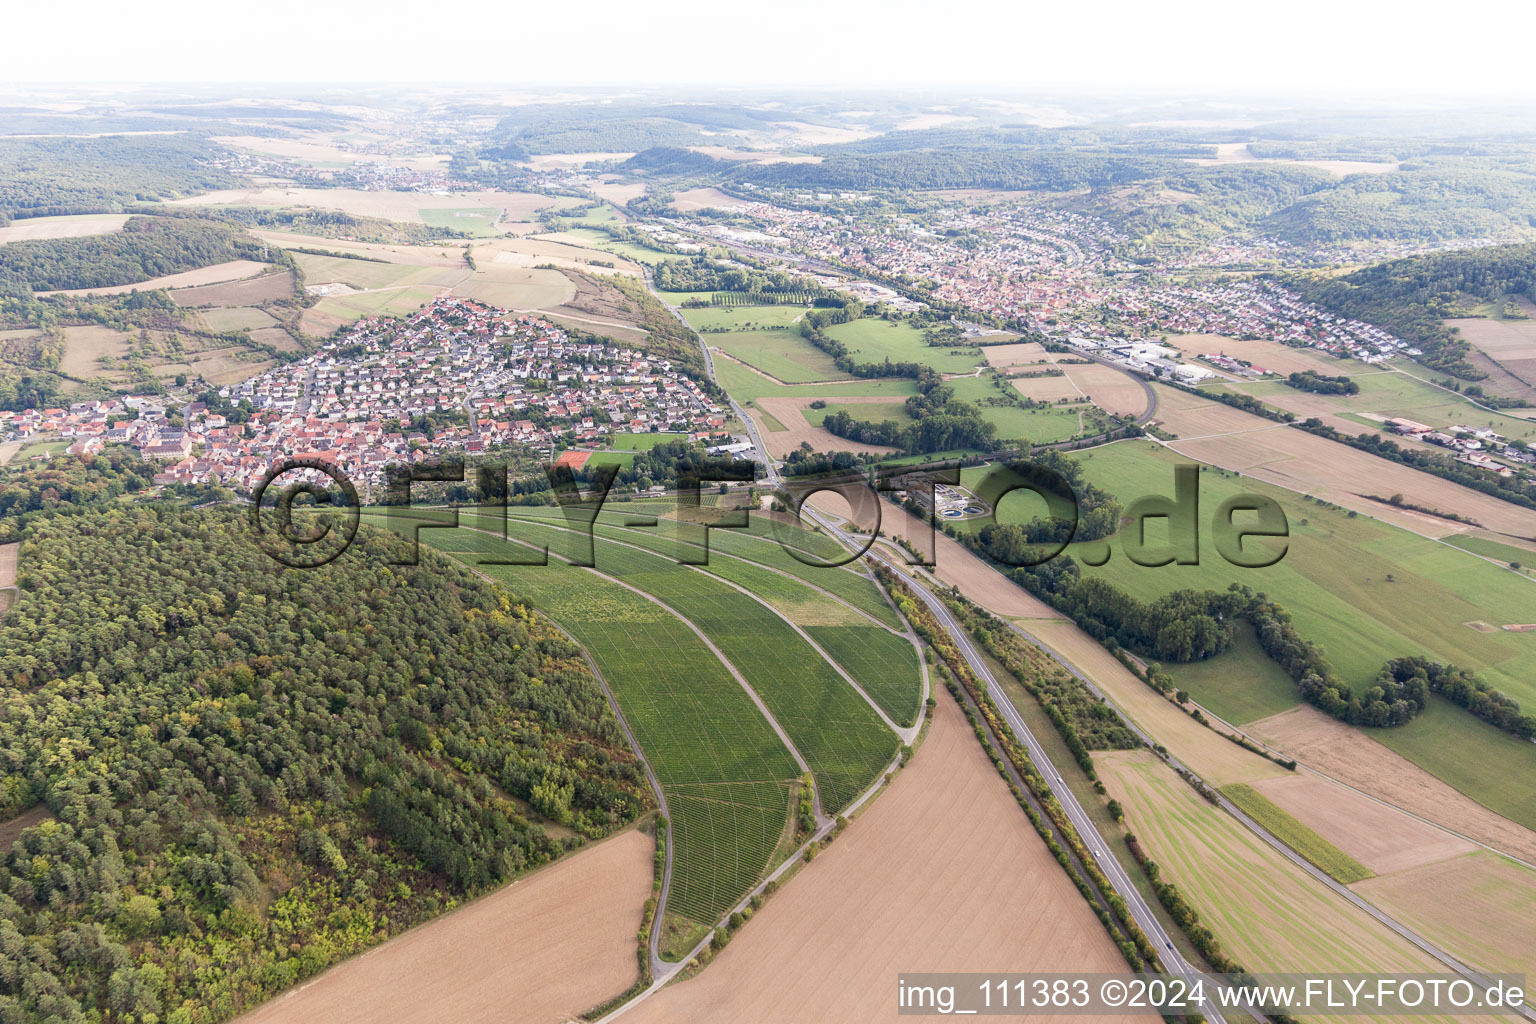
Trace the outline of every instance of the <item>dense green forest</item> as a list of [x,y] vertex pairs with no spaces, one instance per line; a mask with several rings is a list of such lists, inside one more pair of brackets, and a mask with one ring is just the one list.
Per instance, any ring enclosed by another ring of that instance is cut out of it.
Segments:
[[[635,153],[658,146],[708,145],[709,138],[696,127],[682,122],[667,108],[636,110],[589,106],[576,108],[558,105],[532,105],[503,117],[496,130],[500,144],[515,147],[513,151],[529,154],[591,152]],[[689,109],[705,111],[704,106]]]
[[1467,379],[1479,379],[1484,375],[1465,360],[1470,347],[1441,322],[1446,318],[1467,315],[1467,306],[1517,295],[1536,300],[1536,244],[1520,244],[1436,253],[1382,263],[1341,276],[1296,277],[1286,284],[1329,312],[1375,324],[1425,351],[1420,361],[1435,369]]
[[581,839],[555,840],[529,817],[535,812],[593,838],[635,819],[650,802],[640,770],[599,687],[570,643],[513,600],[446,559],[427,553],[419,567],[391,566],[405,554],[399,538],[365,528],[345,558],[318,571],[277,570],[249,536],[243,510],[131,505],[32,521],[20,555],[22,598],[0,621],[0,682],[8,711],[0,723],[0,819],[39,805],[46,812],[0,860],[0,945],[8,968],[0,981],[0,1019],[57,1022],[154,1020],[190,1024],[222,1020],[451,905],[550,860]]
[[654,267],[654,286],[660,291],[710,291],[751,293],[806,292],[820,293],[825,291],[809,279],[781,270],[756,269],[744,266],[729,266],[703,256],[690,259],[665,260]]
[[959,152],[914,150],[864,155],[832,155],[818,163],[779,163],[743,166],[731,172],[733,180],[771,186],[815,188],[892,189],[989,188],[1057,191],[1125,185],[1175,171],[1178,165],[1166,160],[1053,151],[987,150]]
[[1197,146],[1138,144],[1065,148],[1054,142],[957,148],[917,148],[922,134],[901,132],[880,140],[822,149],[826,158],[817,164],[708,165],[696,159],[670,161],[663,169],[678,175],[711,173],[724,180],[772,187],[867,190],[980,188],[1084,194],[1063,199],[1074,207],[1104,217],[1136,241],[1165,245],[1194,244],[1237,232],[1260,233],[1300,244],[1386,239],[1442,240],[1536,236],[1536,176],[1527,169],[1483,159],[1439,157],[1415,162],[1394,173],[1339,176],[1300,164],[1245,162],[1200,166],[1157,153],[1196,156]]
[[0,275],[13,289],[19,284],[36,291],[111,287],[134,284],[162,276],[241,259],[262,259],[263,244],[226,223],[201,219],[134,216],[127,221],[120,232],[86,237],[20,241],[0,247]]
[[22,213],[33,216],[56,213],[93,212],[130,203],[170,198],[226,187],[235,179],[209,164],[209,160],[225,152],[202,139],[187,135],[170,134],[151,136],[113,136],[93,138],[0,139],[0,224]]

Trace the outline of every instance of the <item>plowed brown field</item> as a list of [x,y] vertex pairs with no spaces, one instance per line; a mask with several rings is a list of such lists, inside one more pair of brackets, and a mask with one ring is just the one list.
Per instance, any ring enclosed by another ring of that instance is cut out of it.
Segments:
[[[621,1018],[627,1024],[810,1024],[897,1021],[894,981],[898,971],[976,971],[1001,963],[1019,971],[1124,971],[1124,962],[1099,923],[1043,845],[981,749],[951,697],[940,688],[934,724],[912,764],[848,831],[789,883],[697,978],[666,988]],[[1030,1021],[1082,1019],[1039,1015]]]

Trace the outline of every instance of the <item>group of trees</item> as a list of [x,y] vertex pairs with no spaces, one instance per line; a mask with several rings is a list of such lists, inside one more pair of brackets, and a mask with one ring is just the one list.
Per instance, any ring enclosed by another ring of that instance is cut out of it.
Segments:
[[210,158],[228,152],[194,135],[170,133],[161,135],[109,135],[97,138],[14,138],[0,140],[0,225],[18,217],[111,211],[127,203],[151,201],[223,188],[234,183],[232,176],[210,165]]
[[1077,622],[1088,633],[1101,641],[1112,638],[1123,647],[1161,661],[1185,663],[1211,658],[1229,649],[1234,641],[1234,621],[1242,614],[1246,601],[1230,592],[1183,590],[1171,592],[1149,602],[1140,601],[1101,577],[1081,578],[1054,593],[1052,604]]
[[[1072,557],[1063,555],[1040,564],[1011,569],[1010,578],[1066,614],[1094,638],[1162,662],[1185,663],[1213,657],[1231,647],[1237,622],[1251,623],[1262,651],[1292,678],[1304,699],[1331,716],[1354,726],[1385,727],[1407,724],[1427,707],[1430,693],[1438,693],[1500,729],[1523,738],[1536,738],[1536,716],[1523,714],[1518,702],[1475,678],[1469,671],[1414,656],[1389,660],[1372,685],[1357,691],[1339,677],[1320,648],[1300,635],[1287,612],[1264,595],[1236,583],[1226,591],[1174,591],[1144,603],[1102,577],[1083,577]],[[998,532],[1018,527],[996,527],[970,538],[970,545],[994,557],[998,552]]]
[[1354,395],[1360,392],[1359,384],[1346,375],[1324,375],[1315,370],[1308,370],[1301,372],[1292,372],[1286,379],[1285,383],[1292,388],[1327,395]]
[[220,221],[187,218],[132,216],[119,232],[87,237],[21,241],[0,247],[0,277],[32,291],[113,287],[138,283],[162,276],[241,259],[262,259],[263,244],[238,229]]
[[778,292],[805,291],[810,283],[806,279],[784,271],[725,265],[703,256],[690,259],[667,260],[656,264],[654,271],[654,284],[657,289],[666,291]]
[[1111,494],[1085,479],[1079,462],[1056,449],[1041,449],[1031,453],[1026,463],[1009,463],[1005,467],[1017,476],[1016,484],[1029,480],[1063,501],[1076,504],[1076,522],[1056,514],[1035,517],[1024,523],[992,523],[978,531],[960,530],[950,523],[942,523],[945,531],[967,546],[1008,567],[1033,565],[1034,571],[1050,575],[1056,571],[1045,567],[1052,565],[1070,567],[1066,570],[1076,575],[1077,567],[1068,556],[1041,562],[1050,549],[1071,541],[1090,541],[1110,537],[1118,529],[1123,507]]
[[944,384],[940,375],[924,365],[917,375],[918,394],[909,397],[905,404],[906,411],[913,421],[904,425],[888,420],[877,422],[857,420],[843,409],[830,414],[823,421],[824,428],[836,435],[859,443],[894,447],[908,453],[928,453],[966,449],[993,450],[998,444],[995,425],[984,418],[976,405],[953,398],[953,388]]
[[[1471,347],[1442,323],[1445,318],[1466,315],[1468,304],[1502,300],[1513,294],[1536,300],[1536,244],[1521,244],[1434,253],[1385,262],[1343,275],[1300,278],[1286,282],[1308,299],[1336,315],[1359,319],[1387,330],[1425,352],[1418,360],[1432,368],[1469,381],[1486,377],[1465,359]],[[1530,216],[1536,219],[1536,204]]]
[[[0,856],[0,1019],[57,1022],[156,1020],[177,1024],[221,1021],[322,969],[582,841],[553,839],[523,806],[593,838],[631,821],[649,806],[649,790],[599,686],[570,642],[523,607],[446,558],[424,551],[420,566],[400,566],[410,547],[393,534],[364,527],[345,557],[317,571],[280,570],[257,547],[242,509],[109,502],[78,515],[41,514],[30,521],[20,560],[21,599],[0,620],[0,687],[8,711],[0,720],[0,820],[40,804],[47,813]],[[106,497],[88,480],[60,482],[88,502]]]

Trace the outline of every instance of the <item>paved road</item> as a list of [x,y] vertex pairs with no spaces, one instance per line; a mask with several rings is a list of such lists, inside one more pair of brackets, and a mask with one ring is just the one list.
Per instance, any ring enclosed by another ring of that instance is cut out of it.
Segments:
[[[966,631],[953,617],[946,605],[903,565],[877,548],[870,548],[869,557],[877,559],[903,579],[934,614],[940,625],[950,633],[972,670],[995,696],[994,702],[1018,740],[1022,742],[1036,767],[1052,785],[1054,793],[1098,865],[1127,906],[1138,925],[1153,944],[1170,973],[1193,980],[1200,974],[1180,953],[1150,907],[1126,874],[1116,858],[1106,852],[1104,843],[1088,815],[1064,782],[1060,773],[1001,689]],[[808,508],[804,513],[842,543],[856,549],[862,545],[862,539],[845,534],[837,524]],[[1212,1024],[1224,1024],[1224,1019],[1216,1007],[1205,1007],[1205,1015]]]
[[[904,565],[874,546],[867,553],[891,569],[909,585],[951,635],[974,673],[1000,698],[993,701],[1038,768],[1057,783],[1053,791],[1098,864],[1173,974],[1191,979],[1199,974],[1184,958],[1114,856],[1106,854],[1102,837],[1018,712],[1003,692],[964,629],[954,620],[947,607]],[[1401,937],[1479,987],[1489,988],[1491,980],[1359,897],[1289,848],[1217,791],[1218,805],[1293,863]],[[729,404],[744,422],[766,468],[769,487],[779,479],[774,461],[769,457],[751,418],[732,399]],[[801,511],[846,547],[860,551],[864,540],[847,535],[838,525],[809,507]],[[1101,698],[1106,696],[1082,673],[1033,637],[1014,626],[1017,631],[1049,654]],[[1155,391],[1145,379],[1133,374],[1147,396],[1148,406],[1135,422],[1145,423],[1155,415],[1158,401]],[[1205,1007],[1205,1015],[1214,1024],[1224,1024],[1224,1019],[1215,1007]],[[704,350],[707,369],[713,379],[713,360],[704,339],[695,332]],[[1149,746],[1154,741],[1121,713],[1128,726]],[[1536,1022],[1536,1010],[1523,1006],[1519,1012],[1525,1018]],[[1127,372],[1112,362],[1089,355],[1096,362]],[[686,324],[682,314],[668,305],[669,310]],[[1170,755],[1169,762],[1190,771]]]
[[[1171,766],[1208,786],[1216,795],[1219,806],[1279,853],[1315,879],[1428,955],[1482,989],[1489,988],[1492,980],[1399,922],[1360,897],[1297,853],[1244,812],[1177,758],[1169,754],[1164,757]],[[1151,748],[1154,739],[1123,712],[1088,676],[1023,628],[1003,619],[1008,628],[1048,654],[1112,709],[1135,735]],[[980,669],[969,640],[948,615],[946,608],[939,621],[961,641],[961,649],[980,677],[992,681],[982,662]],[[1011,702],[1005,699],[996,703],[1016,732],[1023,724]],[[877,555],[889,566],[901,573],[901,569],[877,549],[870,554]],[[1536,1021],[1536,1011],[1527,1006],[1519,1012],[1528,1020]],[[1108,871],[1104,858],[1101,862],[1119,890],[1121,881]],[[1031,758],[1036,757],[1034,742],[1031,736],[1029,740]],[[1081,833],[1084,826],[1068,811]],[[924,597],[933,608],[933,601],[924,593]],[[1119,866],[1111,856],[1107,862]],[[1058,792],[1058,797],[1071,795]]]
[[[770,488],[777,486],[779,478],[775,461],[769,455],[755,422],[742,406],[732,396],[726,394],[727,402],[734,415],[743,422],[748,435],[758,454],[757,462],[764,468],[764,482]],[[653,296],[682,324],[692,333],[698,341],[703,354],[706,373],[711,380],[715,379],[713,355],[705,338],[691,326],[681,312],[660,296],[655,290],[651,268],[645,267],[645,281]]]

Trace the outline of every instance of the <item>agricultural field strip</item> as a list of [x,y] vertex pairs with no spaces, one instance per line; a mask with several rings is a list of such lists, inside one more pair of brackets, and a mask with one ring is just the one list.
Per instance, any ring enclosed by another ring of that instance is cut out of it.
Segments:
[[[749,527],[717,529],[710,534],[709,549],[788,574],[798,580],[833,593],[842,601],[883,624],[893,632],[905,632],[905,624],[871,576],[850,566],[828,569],[801,560],[785,550],[786,545],[809,556],[830,560],[847,556],[844,550],[801,528],[766,521],[759,517],[750,521]],[[693,544],[677,534],[681,527],[690,524],[683,520],[664,518],[673,506],[637,507],[628,511],[610,510],[599,512],[598,525],[605,528],[630,530],[641,536],[665,536],[679,544]],[[657,513],[657,527],[630,527],[622,523],[638,509],[646,514]],[[554,511],[520,511],[514,514],[559,521]],[[816,584],[810,581],[809,572],[816,571]],[[621,522],[613,522],[609,517],[619,517]],[[784,532],[769,535],[770,529]]]
[[1310,885],[1287,866],[1274,860],[1268,848],[1229,822],[1148,752],[1138,752],[1132,760],[1117,756],[1106,763],[1106,779],[1119,793],[1134,831],[1199,912],[1206,925],[1216,929],[1223,946],[1237,955],[1251,971],[1316,971],[1320,963],[1339,971],[1422,971],[1434,968],[1415,950]]
[[[1124,901],[1139,927],[1156,943],[1163,943],[1158,955],[1170,967],[1170,972],[1187,978],[1193,977],[1195,970],[1178,951],[1158,919],[1115,858],[1100,855],[1098,844],[1105,842],[1069,787],[1050,788],[1109,881],[1113,889]],[[967,663],[988,692],[1003,693],[985,660],[945,605],[911,566],[904,565],[900,554],[889,556],[872,548],[871,553],[907,584],[934,615],[939,624],[950,634]],[[1059,772],[1011,702],[1005,698],[996,703],[1014,737],[1023,744],[1037,770],[1059,778]],[[841,536],[850,547],[857,546],[858,540],[845,534],[829,520],[812,511],[811,517],[835,536]],[[1218,1024],[1224,1020],[1214,1009],[1206,1015]]]
[[[733,603],[723,592],[700,608],[700,593],[670,587],[671,579],[616,555],[628,548],[646,560],[661,560],[664,556],[603,538],[601,544],[614,546],[606,557],[628,571],[646,575],[652,588],[672,589],[669,611],[690,604],[697,609],[689,623],[702,621],[713,625],[712,636],[746,656],[733,659],[736,665],[750,666],[749,674],[759,681],[748,689],[766,697],[765,707],[775,708],[769,720],[787,722],[786,736],[797,736],[790,748],[806,752],[817,782],[818,797],[828,788],[833,794],[829,804],[834,813],[873,778],[890,758],[878,735],[893,740],[909,732],[894,725],[871,697],[837,665],[835,661],[773,607],[727,581],[703,572],[694,578],[711,581],[738,591],[752,602],[750,611],[735,603],[736,618],[724,613]],[[523,519],[513,521],[536,532],[546,529],[556,533],[555,540],[576,535],[568,529]],[[742,649],[774,639],[773,649],[755,655]],[[799,655],[794,636],[804,640],[814,658]],[[864,704],[853,701],[836,677],[848,682]],[[675,562],[665,561],[661,568],[677,579]],[[854,740],[853,766],[848,767],[848,739]],[[759,629],[748,630],[737,623],[755,622]],[[771,618],[764,620],[757,608],[765,608]],[[834,737],[829,739],[826,731],[834,726]],[[607,572],[598,574],[622,582]],[[518,540],[528,546],[537,547],[533,542]]]
[[[817,781],[817,791],[831,813],[836,813],[879,776],[896,751],[897,734],[884,724],[884,715],[862,689],[842,685],[846,675],[771,606],[707,573],[678,574],[676,563],[643,549],[599,538],[593,544],[603,548],[609,577],[637,579],[641,589],[676,609],[719,645],[724,657],[753,680],[751,685],[809,763]],[[526,520],[516,520],[525,536],[537,537],[546,530],[559,540],[572,534]]]
[[[854,676],[787,613],[737,581],[718,571],[706,566],[689,565],[685,567],[716,579],[771,611],[781,619],[821,656],[826,663],[844,679],[870,706],[890,730],[900,736],[904,744],[911,744],[919,728],[915,725],[904,728],[893,721],[882,704],[874,698]],[[607,536],[605,532],[601,539],[617,545],[657,557],[665,557],[668,552]],[[791,586],[812,589],[834,600],[839,599],[786,574],[778,574]],[[540,522],[536,525],[578,536],[583,534],[579,531],[552,523]],[[751,573],[760,572],[768,567],[754,566],[744,574],[752,580]],[[773,581],[758,579],[758,583],[765,593]],[[534,522],[531,518],[519,521]],[[678,564],[669,560],[669,565]]]
[[[898,636],[907,636],[904,631],[893,628],[878,616],[860,607],[844,596],[832,592],[796,574],[764,561],[726,550],[720,542],[726,538],[717,533],[711,536],[708,548],[711,559],[718,554],[740,562],[745,562],[791,580],[813,590],[868,620],[877,627]],[[594,525],[595,529],[611,539],[631,538],[636,542],[663,539],[670,543],[701,549],[705,546],[682,538],[676,534],[658,533],[656,528],[627,526],[603,521],[601,517]],[[516,513],[508,516],[555,524],[564,521],[564,516]],[[482,519],[494,517],[462,508],[459,515]],[[847,573],[861,582],[866,582],[873,588],[874,582],[856,573]],[[648,549],[665,554],[670,553],[658,546],[641,544]],[[662,520],[660,525],[665,526],[670,521]],[[499,524],[499,516],[494,519]]]
[[[1410,929],[1330,876],[1247,814],[1219,790],[1214,790],[1217,806],[1303,871],[1429,955],[1485,989],[1490,983],[1481,973]],[[1135,734],[1151,748],[1155,742],[1106,696],[1107,702]],[[1171,766],[1197,780],[1201,777],[1170,753],[1168,757]],[[1523,1014],[1529,1019],[1536,1020],[1536,1013],[1528,1011]],[[1036,644],[1054,655],[1048,647],[1036,639]],[[1032,638],[1030,634],[1014,627],[1021,635]],[[1073,673],[1086,682],[1086,678],[1073,669]],[[1105,697],[1095,686],[1094,691]]]
[[[1338,883],[1243,812],[1220,792],[1216,791],[1219,806],[1250,831],[1302,870],[1421,950],[1484,989],[1490,983],[1481,973],[1421,936],[1346,887]],[[974,656],[968,638],[937,599],[931,597],[922,580],[914,577],[908,567],[900,565],[898,557],[886,557],[883,553],[877,556],[915,589],[953,636],[980,679],[991,681],[990,673],[980,656]],[[1024,741],[1037,766],[1050,767],[1050,762],[1010,702],[1003,699],[998,706],[1020,740]],[[1057,795],[1084,837],[1099,835],[1069,791]],[[1134,909],[1138,901],[1130,899],[1135,892],[1112,858],[1099,858],[1100,864]],[[1128,727],[1150,747],[1154,741],[1112,701],[1108,701]],[[1052,648],[1015,626],[1016,631],[1064,664],[1063,660]],[[1198,779],[1197,775],[1170,754],[1168,763]],[[1107,696],[1071,666],[1067,665],[1071,672],[1107,700]],[[1149,934],[1160,935],[1162,929],[1150,927],[1137,912],[1138,921]],[[1528,1019],[1536,1020],[1536,1012],[1524,1008],[1521,1014]]]
[[[920,686],[910,686],[901,679],[920,684],[920,644],[913,633],[894,631],[844,600],[790,573],[722,552],[730,560],[729,567],[720,563],[688,567],[718,578],[778,613],[868,700],[889,727],[909,743],[915,735]],[[805,602],[807,589],[870,621],[868,626],[797,622],[792,606]],[[599,524],[597,534],[616,543],[670,558],[677,553],[666,544],[684,544],[699,550],[702,546],[670,537],[659,536],[642,527],[631,530]],[[572,533],[579,532],[552,522],[543,524]],[[774,597],[792,608],[774,606]],[[829,654],[829,648],[835,646],[843,655]],[[881,632],[873,638],[867,634],[873,629]],[[853,637],[863,637],[863,642],[853,643]],[[900,645],[893,648],[888,639]],[[840,572],[841,568],[821,571]]]
[[[789,803],[799,758],[773,729],[760,704],[747,711],[740,679],[723,659],[709,672],[708,641],[699,646],[678,628],[689,623],[655,599],[603,577],[600,587],[619,586],[619,593],[602,593],[591,610],[570,606],[570,588],[546,588],[536,572],[508,572],[516,567],[490,567],[496,577],[566,619],[593,657],[606,665],[605,674],[626,703],[647,764],[653,765],[676,808],[673,820],[675,910],[703,923],[715,922],[763,873],[788,819]],[[466,555],[495,552],[495,541],[437,534],[434,545],[467,562]],[[691,685],[683,690],[669,684],[686,673]],[[648,653],[638,660],[625,657],[636,650]],[[628,627],[635,622],[645,622],[639,633]],[[697,757],[701,744],[711,756]],[[755,737],[749,722],[760,726]],[[709,798],[722,792],[730,799]]]

